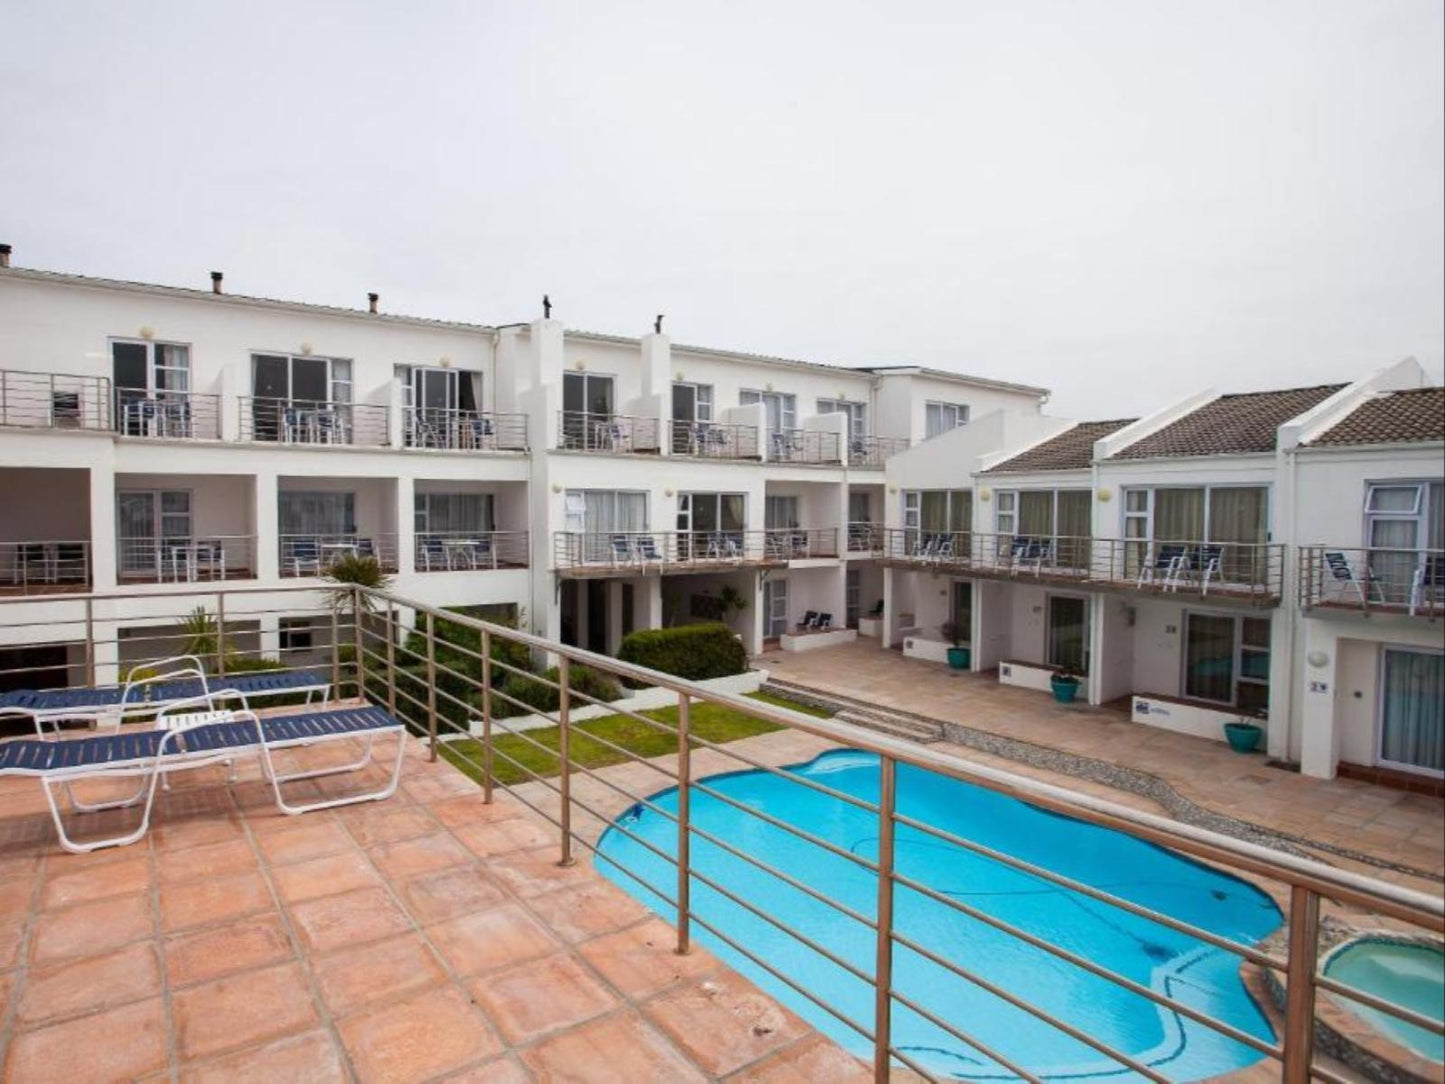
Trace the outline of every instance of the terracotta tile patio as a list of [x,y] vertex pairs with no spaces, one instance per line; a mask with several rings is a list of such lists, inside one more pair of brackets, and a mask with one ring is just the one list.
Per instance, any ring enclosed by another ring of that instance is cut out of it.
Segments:
[[[5,1080],[330,1080],[607,1081],[753,1079],[867,1079],[866,1069],[701,948],[679,958],[672,930],[595,872],[583,851],[573,868],[557,867],[556,830],[503,793],[488,807],[472,782],[410,741],[402,788],[391,801],[289,818],[277,813],[250,765],[232,788],[219,767],[178,776],[146,841],[81,857],[57,848],[39,787],[31,780],[0,781],[0,1053]],[[339,784],[326,780],[294,785],[331,794]],[[335,749],[302,756],[341,759]]]

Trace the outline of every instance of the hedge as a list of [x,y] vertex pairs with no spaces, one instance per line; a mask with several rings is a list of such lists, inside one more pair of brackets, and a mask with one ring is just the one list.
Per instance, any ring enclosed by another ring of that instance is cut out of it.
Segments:
[[722,623],[700,623],[670,628],[639,630],[625,635],[618,653],[619,660],[647,667],[675,676],[693,680],[702,680],[745,673],[748,667],[746,653],[740,640]]
[[[540,677],[512,675],[501,685],[499,692],[527,705],[537,712],[555,712],[560,706],[560,692],[554,686],[559,677],[559,670],[553,666]],[[570,688],[576,692],[607,703],[622,698],[622,690],[614,679],[586,666],[572,666],[569,671]],[[524,713],[524,709],[495,696],[492,701],[494,714],[499,717]],[[592,706],[586,701],[574,699],[570,702],[576,707]]]

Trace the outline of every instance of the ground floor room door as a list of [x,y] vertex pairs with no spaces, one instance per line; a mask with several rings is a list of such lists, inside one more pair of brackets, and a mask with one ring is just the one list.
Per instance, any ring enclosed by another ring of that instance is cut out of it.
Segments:
[[1380,728],[1379,760],[1385,765],[1435,775],[1445,774],[1445,652],[1385,648],[1381,665]]
[[768,578],[763,585],[764,636],[770,638],[779,637],[788,631],[788,601],[787,580],[783,578]]

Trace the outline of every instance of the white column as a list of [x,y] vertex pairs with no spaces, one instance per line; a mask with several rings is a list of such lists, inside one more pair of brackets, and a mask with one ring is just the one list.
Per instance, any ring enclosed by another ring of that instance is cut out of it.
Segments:
[[401,474],[396,479],[395,520],[397,567],[401,574],[408,574],[416,570],[415,537],[415,479],[407,474]]
[[[262,656],[269,658],[279,657],[280,649],[280,614],[265,611],[257,617],[259,628],[259,651]],[[289,660],[282,659],[284,664]]]
[[[894,631],[895,627],[895,586],[894,579],[896,570],[886,566],[883,570],[883,602],[882,629],[880,637],[880,645],[885,648],[891,648],[895,641]],[[974,605],[975,610],[979,610],[979,600],[975,596]],[[978,655],[976,646],[973,654],[976,659]]]
[[670,351],[670,339],[664,334],[655,332],[644,335],[640,341],[641,359],[641,397],[648,405],[647,410],[658,418],[658,451],[662,456],[671,455],[672,442],[670,433],[672,369]]
[[388,431],[390,448],[398,449],[404,447],[404,429],[405,421],[403,409],[403,392],[401,380],[395,377],[388,383]]
[[105,459],[103,463],[91,466],[89,470],[89,531],[91,562],[91,573],[93,589],[98,591],[117,587],[117,543],[115,478],[109,457],[96,457]]
[[1336,772],[1339,740],[1335,708],[1339,642],[1326,622],[1306,619],[1304,623],[1304,650],[1305,664],[1302,675],[1303,690],[1301,709],[1301,772],[1306,775],[1321,778],[1333,778]]
[[96,685],[106,685],[119,683],[121,676],[121,668],[119,664],[119,623],[112,621],[98,621],[93,622],[95,678]]
[[273,581],[280,577],[279,513],[278,508],[278,480],[276,474],[257,474],[254,479],[254,504],[253,520],[256,536],[256,569],[258,580]]

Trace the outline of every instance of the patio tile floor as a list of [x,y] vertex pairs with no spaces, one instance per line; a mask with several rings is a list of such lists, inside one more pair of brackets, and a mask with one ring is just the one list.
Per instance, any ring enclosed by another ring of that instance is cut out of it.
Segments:
[[[0,783],[0,1076],[8,1080],[466,1080],[708,1080],[725,1072],[783,1080],[799,1066],[826,1066],[838,1080],[863,1067],[699,947],[679,958],[671,929],[597,873],[580,845],[575,867],[558,867],[557,830],[502,791],[489,807],[474,784],[410,739],[402,787],[390,801],[293,817],[278,815],[252,764],[241,764],[242,781],[228,787],[223,767],[187,773],[159,800],[150,836],[129,847],[72,856],[56,846],[38,785],[18,778]],[[684,1018],[694,1003],[711,1007],[703,1039]],[[307,767],[343,758],[339,750],[297,753]],[[309,794],[336,791],[329,783],[297,785]]]

